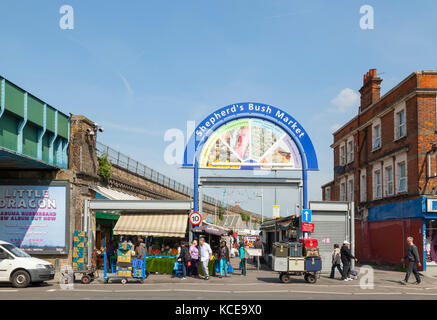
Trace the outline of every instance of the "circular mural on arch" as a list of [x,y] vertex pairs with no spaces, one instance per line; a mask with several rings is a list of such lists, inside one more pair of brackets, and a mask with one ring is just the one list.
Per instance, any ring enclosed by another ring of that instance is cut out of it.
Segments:
[[262,169],[266,170],[279,169],[290,170],[297,169],[302,169],[301,157],[298,149],[294,141],[283,129],[269,121],[256,118],[241,118],[227,123],[217,129],[208,139],[204,145],[199,160],[199,167],[204,168],[249,169]]

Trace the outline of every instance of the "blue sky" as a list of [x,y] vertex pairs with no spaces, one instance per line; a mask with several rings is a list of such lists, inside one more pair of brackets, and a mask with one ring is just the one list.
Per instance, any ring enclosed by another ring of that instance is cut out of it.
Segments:
[[[382,94],[387,91],[413,71],[436,69],[437,1],[423,0],[418,2],[396,1],[280,1],[229,0],[213,1],[58,1],[15,1],[3,0],[0,4],[0,74],[66,113],[83,114],[105,127],[105,132],[99,136],[99,140],[182,182],[192,184],[191,172],[164,163],[164,132],[171,127],[185,130],[186,120],[200,121],[213,110],[235,102],[258,101],[282,108],[295,117],[306,129],[314,143],[319,160],[320,172],[310,173],[310,199],[317,200],[321,197],[320,185],[332,179],[332,131],[356,114],[359,100],[357,93],[362,84],[362,75],[370,68],[377,68],[383,79]],[[241,206],[256,210],[260,202],[250,191],[228,192],[228,201],[240,201]],[[365,4],[372,5],[375,13],[375,26],[373,30],[360,30],[360,7]],[[59,28],[60,8],[65,3],[74,8],[74,30],[63,30]],[[294,208],[293,191],[280,191],[278,196],[283,216]],[[271,216],[272,192],[266,192],[264,213]],[[223,191],[216,191],[217,196],[222,199]]]

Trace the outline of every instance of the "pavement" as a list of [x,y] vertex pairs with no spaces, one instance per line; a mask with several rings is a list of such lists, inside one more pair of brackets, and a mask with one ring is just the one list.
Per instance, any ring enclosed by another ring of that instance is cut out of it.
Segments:
[[374,283],[373,288],[362,286],[367,284],[363,275],[357,280],[346,282],[339,280],[340,276],[336,273],[337,279],[331,279],[323,273],[315,284],[306,283],[302,276],[293,276],[289,283],[283,283],[279,281],[278,273],[265,269],[258,271],[254,265],[248,264],[247,276],[239,275],[238,260],[231,261],[236,273],[225,278],[211,277],[208,281],[200,279],[190,278],[183,280],[166,275],[151,274],[143,283],[132,281],[122,285],[119,280],[113,280],[106,285],[103,280],[103,272],[100,272],[100,278],[87,285],[78,282],[70,289],[64,289],[60,286],[58,278],[38,286],[32,286],[22,289],[17,289],[8,284],[0,284],[0,300],[8,299],[13,300],[29,299],[58,300],[70,299],[77,300],[145,299],[150,300],[156,299],[175,300],[201,300],[205,299],[220,300],[244,299],[251,300],[356,300],[397,300],[401,299],[412,300],[437,300],[437,279],[429,277],[423,277],[422,284],[418,285],[413,284],[414,277],[410,278],[410,284],[403,286],[398,281],[404,278],[404,273],[396,271],[373,269]]

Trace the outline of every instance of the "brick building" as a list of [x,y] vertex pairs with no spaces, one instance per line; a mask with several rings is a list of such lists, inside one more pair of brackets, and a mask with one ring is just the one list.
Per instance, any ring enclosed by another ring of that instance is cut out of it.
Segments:
[[424,268],[437,266],[437,152],[437,126],[436,111],[437,71],[426,71],[414,72],[380,98],[381,79],[377,74],[376,69],[372,69],[363,76],[363,85],[360,90],[361,100],[357,115],[335,132],[332,146],[334,157],[334,180],[322,186],[323,199],[335,201],[354,201],[356,208],[356,253],[361,260],[390,264],[399,264],[406,251],[406,236],[413,236],[420,252]]

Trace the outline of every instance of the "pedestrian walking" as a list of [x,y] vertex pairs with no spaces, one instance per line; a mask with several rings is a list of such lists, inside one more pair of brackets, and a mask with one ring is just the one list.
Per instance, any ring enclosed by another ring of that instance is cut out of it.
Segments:
[[350,244],[348,241],[344,241],[343,245],[340,251],[341,255],[341,261],[343,265],[343,269],[342,280],[346,281],[350,281],[354,280],[348,275],[350,275],[351,263],[351,259],[353,259],[358,262],[358,259],[353,256],[350,250]]
[[145,249],[145,244],[143,239],[141,238],[138,239],[139,244],[137,249],[138,253],[138,259],[144,260],[142,259],[144,259]]
[[246,260],[245,251],[244,242],[241,242],[240,245],[239,252],[240,262],[242,269],[242,275],[246,276]]
[[227,246],[226,245],[226,241],[222,240],[224,241],[221,241],[221,245],[219,249],[219,258],[220,276],[218,277],[222,278],[223,274],[223,269],[225,278],[227,275],[227,266],[230,260],[229,255],[229,250]]
[[334,279],[335,272],[335,268],[337,268],[341,275],[343,275],[343,271],[341,267],[341,257],[340,248],[338,244],[334,244],[334,249],[332,255],[332,264],[330,278]]
[[[257,235],[256,240],[254,244],[254,248],[257,249],[261,249],[262,251],[263,245],[261,241],[259,235],[258,237]],[[260,257],[254,256],[253,257],[253,263],[255,264],[259,258]]]
[[197,240],[193,240],[189,250],[191,261],[191,265],[189,269],[189,276],[191,276],[198,277],[199,275],[198,271],[199,251],[197,245]]
[[188,248],[185,245],[185,241],[181,241],[180,248],[180,253],[178,259],[179,262],[180,260],[182,267],[182,275],[181,280],[182,280],[186,279],[187,273],[187,267],[190,261],[190,256]]
[[421,267],[420,259],[417,247],[416,246],[413,242],[413,237],[408,237],[407,239],[408,247],[406,255],[402,258],[402,262],[404,262],[406,258],[407,260],[408,258],[408,264],[405,279],[401,281],[401,284],[405,285],[409,282],[408,281],[412,271],[416,279],[416,283],[417,285],[421,283],[420,275],[419,274],[417,268],[417,266]]
[[200,260],[201,264],[204,274],[204,278],[205,280],[209,280],[209,276],[208,265],[209,262],[212,258],[212,252],[211,248],[208,243],[206,243],[204,238],[202,236],[199,241],[200,241],[199,251],[200,253]]

